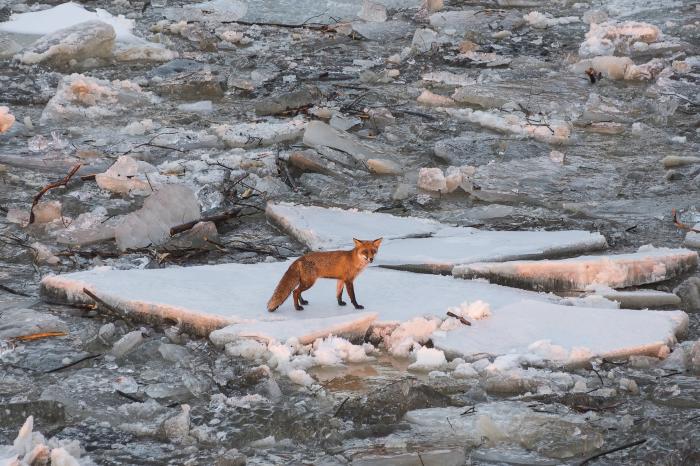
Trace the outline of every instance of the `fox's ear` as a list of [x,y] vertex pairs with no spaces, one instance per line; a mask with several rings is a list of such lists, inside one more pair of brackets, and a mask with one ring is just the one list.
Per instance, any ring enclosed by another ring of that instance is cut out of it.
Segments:
[[383,239],[383,237],[381,238],[376,239],[373,241],[372,242],[375,247],[379,247]]
[[353,240],[355,247],[361,247],[363,243],[362,241],[355,238],[353,238]]

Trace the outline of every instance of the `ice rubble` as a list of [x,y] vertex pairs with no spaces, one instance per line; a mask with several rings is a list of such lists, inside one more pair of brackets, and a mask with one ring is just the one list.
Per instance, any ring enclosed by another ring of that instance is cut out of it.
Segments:
[[347,153],[359,161],[365,161],[371,158],[379,158],[386,157],[386,155],[362,143],[354,136],[344,131],[338,130],[323,122],[316,120],[308,123],[303,136],[303,141],[305,145],[315,148],[329,147]]
[[454,265],[487,260],[501,261],[519,258],[539,258],[568,253],[596,250],[608,247],[605,238],[598,234],[579,231],[485,231],[464,227],[453,227],[430,220],[412,217],[398,217],[382,213],[298,205],[286,203],[268,203],[266,210],[268,218],[297,240],[313,250],[328,250],[352,247],[352,236],[371,239],[383,236],[385,240],[376,259],[376,264],[414,270],[449,273]]
[[527,138],[532,138],[539,141],[554,144],[564,144],[568,142],[571,132],[571,127],[569,123],[556,119],[548,119],[541,116],[530,119],[523,114],[490,112],[468,109],[458,109],[446,108],[445,111],[452,117],[458,120],[475,123],[485,128],[495,131]]
[[688,247],[693,248],[700,249],[700,233],[698,233],[700,230],[700,223],[696,223],[692,229],[696,231],[690,231],[687,233],[683,244]]
[[522,17],[531,27],[538,29],[544,29],[558,25],[564,25],[572,23],[576,23],[581,20],[576,16],[560,17],[555,18],[548,14],[544,14],[537,11],[532,11]]
[[153,187],[147,178],[148,173],[157,173],[157,168],[146,162],[136,160],[128,156],[120,156],[115,163],[111,166],[104,173],[96,174],[95,179],[98,186],[103,189],[120,194],[139,194],[144,195],[152,192]]
[[667,280],[692,270],[698,265],[698,253],[685,249],[656,248],[645,246],[635,253],[600,256],[586,256],[557,260],[523,261],[492,263],[474,263],[455,267],[453,273],[456,277],[473,278],[485,278],[495,282],[534,289],[553,290],[585,290],[594,285],[602,285],[614,288],[623,288],[642,285]]
[[538,411],[521,402],[509,401],[498,401],[479,404],[472,415],[464,415],[466,409],[453,407],[420,409],[407,412],[404,419],[411,424],[414,434],[423,438],[442,438],[446,435],[453,439],[475,446],[498,447],[502,449],[507,445],[516,445],[531,451],[535,451],[548,457],[564,459],[582,455],[600,448],[604,442],[603,434],[592,426],[585,415],[571,413],[562,415]]
[[40,118],[40,123],[45,124],[53,122],[76,121],[88,120],[93,121],[122,114],[130,110],[156,103],[158,99],[152,94],[141,90],[140,86],[128,80],[120,81],[116,80],[111,82],[74,73],[63,77],[54,96],[50,100],[45,107]]
[[95,464],[89,457],[81,457],[82,450],[78,441],[72,441],[53,437],[47,441],[41,433],[33,431],[34,427],[34,416],[29,416],[20,430],[12,445],[0,446],[0,464],[4,466],[14,466],[46,464],[50,461],[53,466],[91,466]]
[[632,45],[639,42],[649,44],[657,41],[661,36],[661,32],[658,27],[650,24],[641,22],[629,21],[619,23],[616,21],[613,20],[599,23],[593,22],[590,25],[590,30],[586,34],[586,38],[579,48],[579,55],[582,57],[590,57],[603,55],[628,54]]

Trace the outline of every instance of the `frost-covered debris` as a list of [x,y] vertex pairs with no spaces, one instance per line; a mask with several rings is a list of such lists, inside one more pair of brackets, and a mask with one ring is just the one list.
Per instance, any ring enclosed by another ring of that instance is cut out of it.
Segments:
[[696,252],[685,249],[656,248],[644,245],[637,253],[603,256],[583,256],[569,259],[534,261],[523,261],[492,263],[476,263],[454,267],[453,274],[458,277],[470,278],[481,277],[496,282],[540,290],[584,290],[597,284],[614,288],[625,288],[668,280],[693,270],[697,267],[698,256]]

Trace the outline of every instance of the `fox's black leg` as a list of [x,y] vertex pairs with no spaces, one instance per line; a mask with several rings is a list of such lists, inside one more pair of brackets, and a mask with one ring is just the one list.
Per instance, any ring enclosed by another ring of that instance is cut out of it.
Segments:
[[303,298],[300,293],[299,298],[299,300],[302,305],[307,305],[310,303],[307,300],[303,299]]
[[308,304],[308,301],[303,300],[301,296],[302,292],[307,290],[312,287],[315,281],[308,282],[301,282],[299,286],[294,290],[294,294],[295,308],[298,312],[304,309],[301,304]]
[[343,306],[345,306],[347,303],[342,300],[343,289],[345,284],[342,280],[338,280],[337,283],[337,290],[336,294],[338,305]]
[[353,281],[348,281],[344,283],[346,287],[350,298],[353,305],[354,305],[355,309],[364,309],[364,306],[361,305],[357,303],[354,291]]
[[294,306],[297,311],[301,311],[304,309],[300,303],[299,302],[301,294],[301,291],[299,286],[298,288],[293,291],[293,296]]

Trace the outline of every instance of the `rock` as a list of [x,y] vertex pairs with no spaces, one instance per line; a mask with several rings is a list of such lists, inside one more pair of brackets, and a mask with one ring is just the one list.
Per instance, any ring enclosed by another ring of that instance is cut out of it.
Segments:
[[47,313],[39,312],[29,309],[6,309],[0,315],[0,340],[4,340],[16,337],[49,332],[61,332],[68,333],[69,329],[67,325],[57,317]]
[[412,41],[412,46],[419,52],[423,53],[427,52],[431,50],[433,45],[437,42],[437,33],[431,29],[425,28],[420,29],[416,29]]
[[419,172],[418,181],[418,187],[424,190],[430,191],[445,192],[447,191],[447,186],[445,177],[441,169],[436,167],[434,168],[421,168]]
[[365,21],[374,22],[385,22],[387,18],[387,11],[385,6],[379,3],[376,3],[369,0],[363,0],[362,8],[358,14],[359,18]]
[[115,163],[111,166],[103,173],[97,174],[95,178],[97,185],[101,188],[116,193],[134,195],[146,195],[152,192],[154,187],[147,179],[148,173],[157,173],[157,168],[147,162],[139,161],[129,156],[120,156]]
[[63,124],[67,121],[87,121],[94,122],[102,119],[130,113],[135,109],[147,107],[158,101],[153,95],[142,91],[139,85],[127,80],[121,81],[116,80],[111,82],[78,74],[63,77],[54,96],[49,101],[43,111],[40,120],[40,125],[56,122]]
[[689,311],[700,311],[700,277],[690,277],[673,290],[682,300],[682,309]]
[[384,131],[387,127],[395,124],[396,119],[387,108],[383,107],[375,108],[369,110],[368,114],[370,118],[370,122],[376,129],[380,131]]
[[208,248],[212,249],[216,247],[214,243],[219,243],[219,238],[218,231],[214,222],[198,222],[195,226],[188,230],[171,237],[166,244],[166,249],[199,249]]
[[49,223],[62,217],[62,206],[60,201],[54,200],[52,201],[46,201],[40,202],[32,208],[34,215],[34,222],[40,224]]
[[181,185],[165,185],[146,199],[141,209],[126,216],[115,229],[115,239],[120,250],[164,244],[170,236],[170,228],[177,225],[191,221],[197,220],[201,217],[199,202],[191,189]]
[[320,90],[315,86],[308,85],[292,92],[283,93],[263,99],[258,100],[255,105],[255,111],[257,115],[265,116],[266,115],[278,115],[289,111],[319,104],[322,96]]
[[402,174],[402,169],[399,165],[394,162],[389,160],[379,159],[368,159],[366,162],[368,169],[373,173],[379,175],[398,175]]
[[15,121],[15,117],[9,112],[9,108],[5,106],[0,106],[0,133],[7,132],[13,125]]
[[116,34],[114,28],[109,24],[96,20],[91,20],[62,29],[44,36],[32,45],[28,50],[21,54],[20,61],[25,64],[38,64],[45,63],[58,68],[81,66],[89,59],[104,58],[110,57],[115,43]]
[[227,86],[227,78],[220,69],[193,60],[183,59],[175,59],[157,67],[149,75],[149,86],[153,87],[160,94],[174,96],[181,99],[192,99],[205,97],[218,98],[223,96]]

